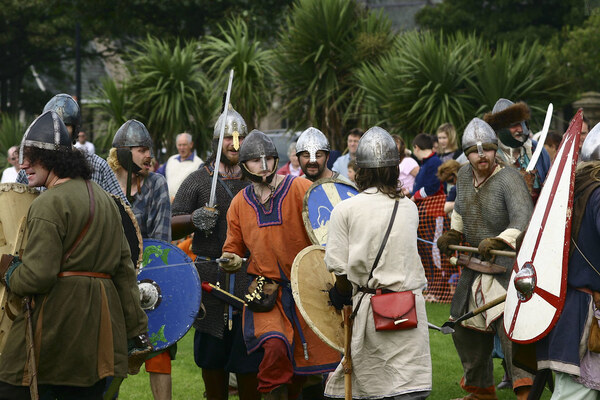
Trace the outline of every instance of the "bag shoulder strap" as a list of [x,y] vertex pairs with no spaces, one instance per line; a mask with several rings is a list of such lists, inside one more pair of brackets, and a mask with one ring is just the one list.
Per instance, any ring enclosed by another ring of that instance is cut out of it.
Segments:
[[73,252],[78,246],[89,229],[93,219],[95,212],[95,199],[93,191],[92,186],[89,180],[85,180],[89,195],[90,200],[89,211],[89,216],[88,220],[86,224],[80,233],[71,247],[64,255],[61,261],[61,266],[65,263]]
[[391,217],[380,247],[377,255],[374,261],[367,283],[372,278],[374,270],[378,264],[379,261],[392,229],[399,204],[398,198],[396,199]]
[[[375,259],[371,270],[367,282],[372,278],[374,270],[378,263],[388,239],[395,220],[395,218],[399,204],[399,199],[396,198],[393,211],[388,226],[377,255]],[[351,315],[350,314],[350,319],[354,319],[356,315],[364,297],[366,293],[364,291],[356,305]]]

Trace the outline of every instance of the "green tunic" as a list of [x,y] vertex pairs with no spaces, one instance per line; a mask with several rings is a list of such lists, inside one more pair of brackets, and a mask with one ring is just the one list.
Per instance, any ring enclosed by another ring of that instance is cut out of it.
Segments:
[[[19,296],[32,295],[34,305],[33,318],[34,342],[38,364],[38,384],[90,386],[106,376],[127,377],[127,339],[147,331],[147,317],[141,308],[135,270],[130,258],[130,251],[124,235],[119,212],[113,200],[96,184],[92,182],[95,199],[95,215],[89,230],[69,259],[62,266],[60,261],[84,227],[89,217],[89,196],[83,179],[73,179],[47,190],[32,202],[27,219],[28,241],[23,254],[23,264],[16,268],[9,281],[10,290]],[[25,322],[22,314],[16,318],[10,331],[4,351],[0,356],[0,380],[15,385],[29,385],[29,377],[26,364],[25,337]],[[56,277],[62,271],[88,271],[109,274],[113,279],[96,278],[84,276]]]

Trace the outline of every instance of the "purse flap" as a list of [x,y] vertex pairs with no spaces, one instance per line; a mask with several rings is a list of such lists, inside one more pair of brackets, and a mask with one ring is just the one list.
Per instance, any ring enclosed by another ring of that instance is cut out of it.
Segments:
[[415,307],[414,293],[410,291],[406,291],[404,292],[399,292],[376,295],[372,296],[370,300],[372,306],[373,312],[386,318],[397,319],[403,316]]

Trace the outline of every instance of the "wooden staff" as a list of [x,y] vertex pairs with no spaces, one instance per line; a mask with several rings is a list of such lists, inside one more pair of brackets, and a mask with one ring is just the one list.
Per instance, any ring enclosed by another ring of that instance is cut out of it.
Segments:
[[38,400],[39,398],[38,392],[36,359],[35,355],[33,331],[32,326],[32,317],[31,302],[30,298],[27,296],[23,298],[23,307],[26,324],[26,348],[28,368],[30,376],[30,395],[32,400]]
[[344,357],[342,364],[344,370],[345,396],[345,400],[352,400],[352,363],[351,352],[352,330],[352,320],[350,317],[352,313],[352,306],[348,305],[343,306],[344,328]]
[[[479,252],[478,248],[474,247],[463,246],[455,245],[449,245],[448,248],[452,250],[459,251],[475,253],[479,253]],[[517,254],[516,253],[515,251],[497,250],[492,250],[491,249],[490,254],[498,256],[502,256],[515,258]]]

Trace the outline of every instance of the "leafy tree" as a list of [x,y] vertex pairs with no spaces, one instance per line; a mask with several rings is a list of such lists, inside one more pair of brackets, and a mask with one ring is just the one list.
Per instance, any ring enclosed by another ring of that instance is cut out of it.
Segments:
[[231,102],[234,107],[244,118],[250,130],[257,126],[259,120],[267,114],[271,101],[273,89],[274,71],[271,63],[272,59],[272,51],[264,49],[259,40],[249,34],[247,25],[240,17],[227,21],[225,26],[219,25],[219,36],[209,36],[204,38],[202,48],[204,56],[202,63],[207,69],[207,74],[214,83],[214,88],[225,90],[227,83],[230,69],[234,69],[234,78],[232,87]]
[[598,70],[600,63],[600,49],[598,45],[600,38],[600,10],[596,10],[582,25],[562,32],[554,37],[545,49],[550,63],[550,68],[556,71],[565,80],[572,83],[565,88],[569,90],[567,101],[572,102],[580,93],[588,91],[600,91],[600,74]]
[[280,34],[275,53],[275,68],[284,106],[282,110],[294,129],[304,129],[309,125],[320,129],[328,136],[333,147],[343,148],[343,134],[351,128],[355,127],[355,121],[349,120],[348,111],[356,90],[353,80],[354,74],[362,65],[375,62],[393,46],[393,35],[390,22],[381,13],[375,14],[366,10],[354,0],[297,0]]
[[7,153],[9,148],[16,145],[19,145],[25,131],[25,127],[19,120],[18,116],[6,113],[0,113],[0,170],[10,165],[7,159]]
[[561,30],[565,25],[578,25],[586,16],[585,0],[547,0],[542,2],[538,0],[499,0],[491,1],[469,0],[444,0],[442,3],[422,8],[416,15],[416,21],[423,28],[450,33],[460,32],[467,33],[475,33],[493,44],[505,41],[516,43],[540,41],[544,43],[550,40],[553,35]]

